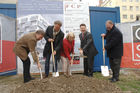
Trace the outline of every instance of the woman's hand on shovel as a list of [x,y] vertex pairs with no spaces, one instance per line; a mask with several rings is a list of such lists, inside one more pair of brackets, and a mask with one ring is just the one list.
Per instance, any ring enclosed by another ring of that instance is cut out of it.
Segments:
[[73,65],[73,59],[70,60],[71,66]]

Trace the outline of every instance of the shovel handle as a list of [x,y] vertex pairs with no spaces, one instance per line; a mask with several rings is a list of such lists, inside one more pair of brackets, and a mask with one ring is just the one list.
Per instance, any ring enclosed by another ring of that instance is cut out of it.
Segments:
[[[42,80],[43,78],[41,68],[42,67],[39,67],[39,70],[40,74]],[[37,57],[39,61],[39,57],[37,55]]]
[[52,55],[53,64],[54,66],[54,71],[55,69],[55,62],[54,53],[53,42],[51,42]]
[[[105,52],[103,49],[103,59],[104,65],[105,67]],[[102,42],[103,48],[104,49],[104,37],[102,37]]]
[[39,68],[41,79],[43,79],[41,68]]
[[104,50],[104,37],[102,37],[102,46]]
[[[74,54],[72,54],[72,61],[74,58]],[[71,67],[73,64],[74,63],[71,63]]]

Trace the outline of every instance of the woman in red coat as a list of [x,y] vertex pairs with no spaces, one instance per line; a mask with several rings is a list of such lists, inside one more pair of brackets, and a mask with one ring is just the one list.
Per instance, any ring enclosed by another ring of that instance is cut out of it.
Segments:
[[71,53],[74,54],[74,44],[75,40],[74,42],[75,37],[74,33],[70,32],[69,32],[65,39],[63,41],[63,48],[61,52],[61,60],[63,65],[62,66],[62,70],[64,73],[64,75],[69,76],[71,75],[70,67],[70,63],[73,64],[73,60],[70,55]]

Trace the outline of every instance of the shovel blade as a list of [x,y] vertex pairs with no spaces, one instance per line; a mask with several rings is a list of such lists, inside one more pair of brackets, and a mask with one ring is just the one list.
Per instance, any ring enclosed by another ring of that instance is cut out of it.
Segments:
[[43,77],[42,73],[41,68],[39,68],[40,74],[41,79],[43,79]]
[[53,72],[52,75],[54,77],[59,77],[59,72]]
[[108,66],[101,66],[101,71],[102,75],[106,77],[109,76],[109,71]]

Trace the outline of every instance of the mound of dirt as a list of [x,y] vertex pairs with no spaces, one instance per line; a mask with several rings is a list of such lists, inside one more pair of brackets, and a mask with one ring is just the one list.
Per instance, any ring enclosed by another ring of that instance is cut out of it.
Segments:
[[108,81],[100,80],[94,78],[90,78],[85,76],[79,75],[74,75],[69,78],[64,77],[66,76],[61,76],[57,78],[54,78],[52,77],[41,80],[35,80],[25,84],[23,84],[15,89],[10,93],[122,93],[120,89],[113,84]]

